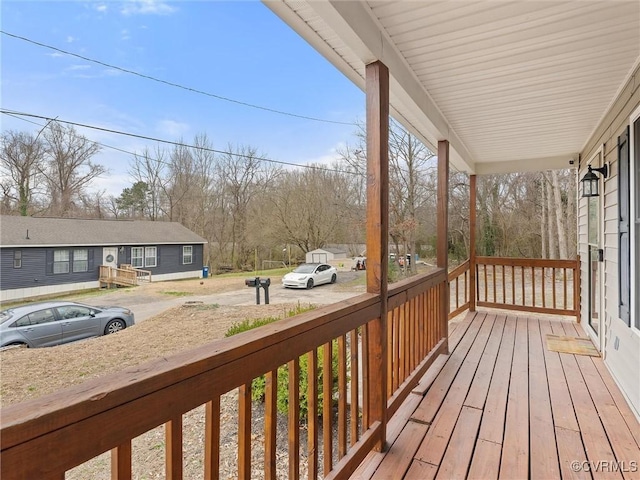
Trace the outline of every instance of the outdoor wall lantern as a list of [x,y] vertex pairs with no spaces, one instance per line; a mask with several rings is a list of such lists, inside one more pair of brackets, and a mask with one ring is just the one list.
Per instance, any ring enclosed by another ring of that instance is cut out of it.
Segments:
[[597,168],[592,168],[589,164],[587,174],[581,179],[583,190],[582,197],[595,197],[599,196],[599,177],[593,172],[598,172],[602,174],[603,178],[607,179],[608,175],[608,167],[606,163],[604,166]]

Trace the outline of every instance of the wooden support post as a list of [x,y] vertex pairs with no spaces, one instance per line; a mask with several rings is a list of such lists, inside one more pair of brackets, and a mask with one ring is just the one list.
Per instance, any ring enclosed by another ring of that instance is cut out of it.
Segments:
[[[443,268],[448,273],[448,198],[449,176],[449,142],[445,140],[438,141],[438,172],[437,195],[437,268]],[[442,325],[442,332],[446,345],[446,351],[448,354],[448,318],[450,298],[449,287],[449,283],[447,279],[443,290],[439,314]]]
[[476,229],[476,219],[477,209],[476,198],[477,194],[476,175],[470,175],[470,193],[469,216],[469,227],[470,249],[469,280],[469,310],[473,312],[476,311]]
[[386,333],[387,311],[388,273],[388,194],[389,190],[388,159],[389,115],[389,72],[385,65],[379,61],[366,65],[366,125],[367,147],[367,223],[366,227],[367,265],[366,273],[367,285],[367,292],[380,295],[381,305],[379,317],[367,325],[369,372],[371,377],[368,382],[369,388],[369,426],[379,421],[381,425],[380,435],[376,448],[380,452],[385,449],[386,430],[387,379],[386,366],[387,348]]

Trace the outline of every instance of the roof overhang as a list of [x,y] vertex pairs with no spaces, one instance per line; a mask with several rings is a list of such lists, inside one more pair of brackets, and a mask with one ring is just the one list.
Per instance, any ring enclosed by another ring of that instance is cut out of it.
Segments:
[[265,0],[265,4],[363,90],[365,86],[364,73],[366,64],[379,60],[389,68],[391,114],[435,152],[438,140],[449,140],[451,147],[451,163],[457,170],[478,174],[568,168],[577,163],[578,156],[637,66],[640,56],[640,2],[636,0],[534,1],[477,1],[463,0],[408,2]]

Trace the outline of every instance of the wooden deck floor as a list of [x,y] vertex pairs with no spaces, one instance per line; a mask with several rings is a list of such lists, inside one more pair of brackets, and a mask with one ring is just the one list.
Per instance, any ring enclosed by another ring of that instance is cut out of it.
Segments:
[[640,478],[640,426],[600,358],[548,351],[546,344],[546,334],[586,336],[580,325],[555,317],[535,318],[484,311],[470,314],[450,331],[450,355],[440,357],[388,425],[389,449],[384,453],[372,453],[351,478],[397,479],[468,478],[481,479]]

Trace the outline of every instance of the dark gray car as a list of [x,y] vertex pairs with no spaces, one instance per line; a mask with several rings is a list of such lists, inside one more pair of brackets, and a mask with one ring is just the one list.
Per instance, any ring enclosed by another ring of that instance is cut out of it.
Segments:
[[114,306],[101,307],[91,306],[73,302],[51,301],[53,302],[42,302],[11,308],[0,312],[0,348],[12,345],[21,345],[31,347],[41,347],[57,345],[91,337],[115,333],[135,324],[133,312],[126,308]]

